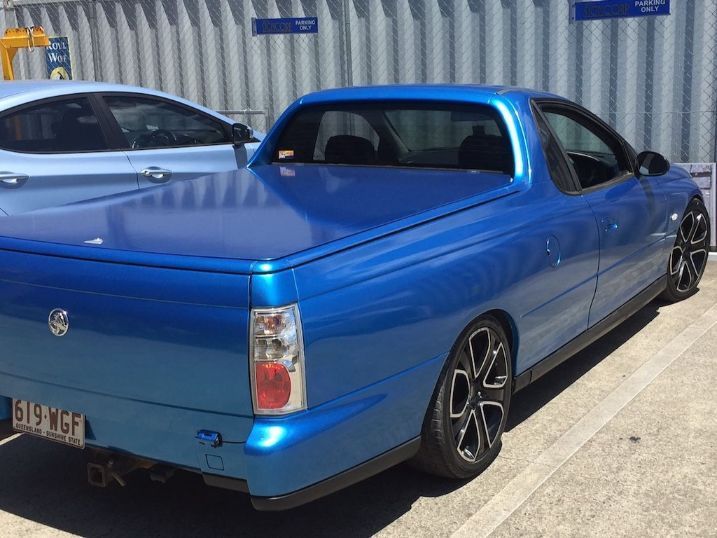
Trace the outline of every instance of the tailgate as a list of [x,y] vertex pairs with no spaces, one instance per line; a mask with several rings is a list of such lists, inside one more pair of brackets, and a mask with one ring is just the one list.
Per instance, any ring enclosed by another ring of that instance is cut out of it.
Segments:
[[[7,251],[0,251],[0,376],[11,377],[35,384],[73,389],[78,401],[73,410],[83,412],[82,394],[91,393],[166,406],[231,415],[252,416],[247,355],[249,276],[107,263]],[[56,336],[49,330],[48,317],[53,309],[62,309],[68,313],[69,328],[64,336]],[[22,394],[3,394],[20,398]]]

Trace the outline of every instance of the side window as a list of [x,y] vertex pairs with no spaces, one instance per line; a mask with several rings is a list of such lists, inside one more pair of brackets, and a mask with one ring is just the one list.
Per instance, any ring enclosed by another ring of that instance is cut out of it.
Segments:
[[579,192],[572,178],[571,172],[565,159],[561,148],[543,117],[539,112],[535,111],[534,116],[549,171],[554,182],[561,191],[568,192]]
[[194,146],[230,143],[231,141],[222,123],[197,111],[156,99],[130,96],[106,96],[105,100],[112,114],[118,123],[128,146],[133,149],[141,149],[184,146]]
[[619,141],[601,128],[586,118],[561,111],[545,110],[544,114],[568,156],[582,187],[586,189],[609,181],[624,174],[629,171],[628,159]]
[[36,153],[67,153],[105,150],[107,146],[97,118],[87,98],[77,98],[46,102],[10,113],[0,118],[0,148],[12,151]]

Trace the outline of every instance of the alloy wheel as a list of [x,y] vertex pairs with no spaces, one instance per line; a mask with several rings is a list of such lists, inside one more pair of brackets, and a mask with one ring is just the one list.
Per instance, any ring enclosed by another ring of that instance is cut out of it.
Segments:
[[499,437],[505,416],[505,405],[509,390],[508,377],[508,358],[505,347],[498,334],[488,327],[482,327],[470,335],[459,357],[453,373],[450,396],[450,418],[455,448],[462,459],[469,463],[475,463],[490,449]]
[[709,225],[705,216],[701,212],[693,210],[687,213],[682,220],[678,232],[676,241],[671,253],[669,266],[670,276],[676,290],[681,293],[689,292],[698,284],[704,270],[708,257],[708,247]]

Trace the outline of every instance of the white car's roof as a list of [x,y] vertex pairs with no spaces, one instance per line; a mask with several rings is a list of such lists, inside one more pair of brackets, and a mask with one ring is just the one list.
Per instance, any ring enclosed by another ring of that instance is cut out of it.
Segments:
[[79,93],[102,92],[125,92],[138,93],[171,99],[196,108],[221,120],[231,124],[234,120],[196,103],[174,95],[155,90],[127,85],[85,81],[39,80],[23,80],[21,81],[0,81],[0,111],[33,101],[48,98]]

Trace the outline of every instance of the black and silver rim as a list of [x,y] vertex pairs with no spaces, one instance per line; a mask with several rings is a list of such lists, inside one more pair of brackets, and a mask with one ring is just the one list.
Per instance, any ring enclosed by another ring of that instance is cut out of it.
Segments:
[[508,359],[506,350],[498,334],[490,328],[483,327],[471,334],[460,354],[453,373],[450,396],[450,416],[455,447],[460,457],[468,463],[475,463],[490,449],[499,437],[505,415],[506,392],[508,388]]
[[672,250],[670,258],[670,277],[676,290],[683,293],[693,290],[698,284],[703,272],[708,256],[708,222],[704,215],[697,211],[690,211],[684,217],[680,225],[675,245]]

